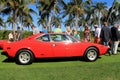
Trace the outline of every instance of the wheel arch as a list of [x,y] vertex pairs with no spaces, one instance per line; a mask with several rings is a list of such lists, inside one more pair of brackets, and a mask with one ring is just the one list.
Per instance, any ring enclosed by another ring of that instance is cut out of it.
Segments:
[[[32,64],[35,58],[35,56],[34,56],[33,52],[30,49],[27,49],[27,48],[22,48],[20,49],[16,52],[16,55],[15,55],[15,60],[17,64],[20,64],[20,65],[28,65],[28,64]],[[21,52],[24,52],[24,51],[27,52],[27,54],[29,54],[30,58],[28,59],[28,62],[26,58],[25,60],[22,60],[19,58],[19,56],[21,54]],[[25,64],[24,61],[25,61]],[[27,62],[26,62],[27,61]]]
[[[87,47],[84,53],[84,59],[87,61],[92,62],[96,60],[99,56],[99,49],[97,47],[93,46],[89,46],[88,49]],[[95,55],[91,55],[91,54],[88,56],[89,53],[87,53],[91,50],[93,49],[96,53]]]
[[35,59],[35,56],[32,50],[31,50],[27,48],[23,48],[19,49],[16,53],[15,57],[16,57],[19,51],[23,50],[27,50],[33,54],[33,55]]
[[93,47],[94,48],[98,51],[98,55],[100,55],[100,51],[99,51],[98,47],[94,46],[89,46],[89,47],[85,49],[85,51],[83,55],[85,55],[87,50],[88,50],[88,49]]

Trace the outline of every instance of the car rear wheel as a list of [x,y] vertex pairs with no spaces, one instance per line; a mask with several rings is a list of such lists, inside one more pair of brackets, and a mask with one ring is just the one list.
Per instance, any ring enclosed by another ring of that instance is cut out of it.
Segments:
[[22,50],[21,50],[17,53],[16,58],[16,63],[21,64],[23,65],[32,64],[32,63],[34,59],[34,57],[31,51],[24,49]]
[[90,61],[90,62],[95,61],[98,57],[98,50],[96,48],[92,47],[91,47],[87,49],[84,55],[85,60]]

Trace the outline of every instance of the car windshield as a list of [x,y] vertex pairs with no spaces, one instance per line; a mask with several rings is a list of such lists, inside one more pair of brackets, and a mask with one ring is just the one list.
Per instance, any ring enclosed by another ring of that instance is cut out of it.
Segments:
[[69,35],[67,35],[72,42],[78,42],[78,40],[73,37]]

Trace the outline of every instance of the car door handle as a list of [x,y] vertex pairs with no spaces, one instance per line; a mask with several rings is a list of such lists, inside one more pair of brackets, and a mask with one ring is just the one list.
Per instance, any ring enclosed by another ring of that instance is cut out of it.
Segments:
[[55,45],[57,44],[52,44],[53,47],[57,46]]

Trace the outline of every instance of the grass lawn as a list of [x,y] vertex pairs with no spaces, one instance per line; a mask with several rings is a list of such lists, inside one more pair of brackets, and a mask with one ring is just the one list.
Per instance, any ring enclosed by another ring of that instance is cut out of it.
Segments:
[[77,60],[70,60],[52,61],[53,62],[47,61],[37,61],[30,65],[18,65],[14,63],[16,62],[10,61],[6,61],[7,57],[4,56],[0,54],[0,80],[120,80],[120,51],[118,55],[110,55],[112,56],[105,55],[100,57],[97,61],[93,62],[87,62],[76,59]]

